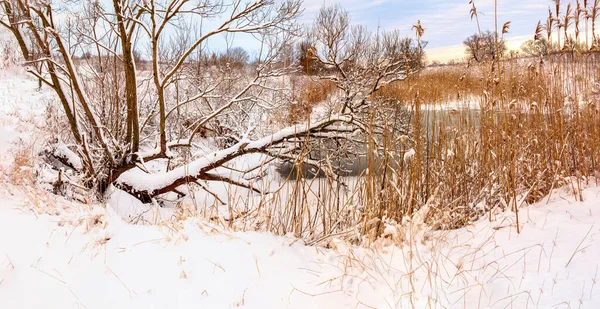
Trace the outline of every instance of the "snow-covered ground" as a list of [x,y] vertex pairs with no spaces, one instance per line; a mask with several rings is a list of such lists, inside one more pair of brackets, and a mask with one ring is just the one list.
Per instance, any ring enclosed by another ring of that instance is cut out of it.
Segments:
[[483,220],[471,226],[453,231],[429,231],[418,224],[393,231],[405,237],[404,244],[391,244],[383,240],[368,248],[358,248],[333,238],[329,249],[307,245],[291,237],[277,237],[269,234],[232,232],[195,218],[179,218],[153,225],[134,225],[123,221],[119,208],[122,201],[111,199],[112,205],[82,204],[64,200],[32,185],[11,183],[15,169],[15,159],[23,148],[40,146],[36,132],[44,121],[44,104],[51,94],[35,91],[36,83],[15,69],[0,72],[0,308],[372,308],[600,308],[599,266],[600,262],[600,189],[592,179],[582,191],[583,201],[579,201],[566,189],[559,189],[541,203],[520,209],[521,234],[516,233],[514,212],[496,214],[491,222]]

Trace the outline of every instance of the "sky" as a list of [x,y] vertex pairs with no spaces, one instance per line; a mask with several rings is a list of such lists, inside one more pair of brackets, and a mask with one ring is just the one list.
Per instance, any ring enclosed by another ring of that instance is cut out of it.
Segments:
[[[468,0],[358,0],[343,0],[339,1],[323,0],[304,0],[304,13],[302,20],[309,21],[316,15],[323,4],[331,4],[338,3],[350,12],[353,22],[366,25],[371,29],[375,29],[379,26],[383,29],[397,29],[408,35],[412,35],[411,26],[420,20],[426,31],[423,39],[428,40],[430,48],[460,44],[468,36],[477,32],[476,20],[470,21],[470,5]],[[499,28],[505,21],[511,21],[511,30],[507,37],[528,35],[532,36],[538,21],[547,17],[547,7],[553,3],[549,0],[498,0],[498,16]],[[478,11],[482,30],[494,30],[494,0],[475,0]]]
[[[422,39],[429,42],[427,51],[430,59],[454,58],[461,57],[464,52],[462,44],[465,38],[477,32],[477,25],[475,21],[470,19],[470,7],[469,0],[343,0],[336,1],[327,0],[304,0],[304,13],[300,21],[307,23],[313,20],[322,5],[329,5],[338,3],[350,12],[353,23],[366,25],[370,29],[375,30],[379,27],[383,29],[398,29],[403,35],[414,36],[411,26],[420,20],[426,31]],[[507,21],[511,21],[510,32],[505,36],[509,43],[509,48],[516,48],[527,39],[532,39],[538,21],[547,19],[548,5],[553,5],[552,0],[498,0],[498,18],[499,28]],[[474,0],[478,11],[482,30],[494,30],[494,0]]]
[[[445,62],[449,60],[464,57],[465,53],[462,43],[464,39],[477,32],[477,23],[470,18],[470,7],[469,0],[303,0],[303,13],[299,18],[299,22],[306,25],[312,24],[321,7],[327,5],[339,4],[350,13],[353,24],[362,24],[374,32],[379,28],[385,30],[398,29],[403,35],[414,37],[414,32],[411,28],[419,19],[425,29],[423,40],[428,41],[426,52],[429,61],[438,60]],[[547,18],[548,7],[554,3],[550,0],[498,0],[498,22],[500,29],[505,22],[511,21],[510,32],[505,36],[507,40],[509,49],[518,49],[521,43],[528,39],[532,39],[537,22]],[[228,45],[223,35],[210,40],[210,51],[223,50],[229,47],[240,46],[246,49],[254,57],[260,50],[260,44],[253,36],[237,34],[232,36]],[[481,30],[494,30],[494,0],[475,0],[479,15]],[[210,28],[217,26],[222,22],[218,19],[205,21],[205,27]],[[576,0],[563,0],[563,6]],[[110,3],[105,0],[101,0],[109,7]]]

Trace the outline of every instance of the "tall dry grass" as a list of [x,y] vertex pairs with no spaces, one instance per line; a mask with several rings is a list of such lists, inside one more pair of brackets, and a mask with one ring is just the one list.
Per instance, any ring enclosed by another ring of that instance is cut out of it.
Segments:
[[307,121],[312,111],[312,108],[318,104],[328,99],[331,94],[335,92],[336,88],[333,82],[326,80],[320,80],[307,77],[300,77],[297,82],[295,78],[292,81],[292,99],[293,104],[290,105],[288,113],[288,125],[300,123]]
[[[564,52],[552,54],[542,59],[504,58],[501,62],[429,68],[382,89],[373,96],[374,105],[369,111],[368,132],[359,155],[343,151],[350,148],[339,141],[322,147],[330,147],[328,156],[322,158],[328,177],[312,177],[301,172],[275,185],[277,189],[253,200],[251,206],[247,193],[229,192],[227,198],[216,199],[210,211],[194,211],[181,207],[178,217],[204,215],[230,228],[265,230],[280,234],[292,233],[313,243],[327,244],[333,237],[342,237],[358,243],[369,244],[383,238],[401,242],[402,236],[392,231],[418,219],[432,229],[451,229],[461,227],[485,216],[492,217],[495,209],[513,210],[518,219],[518,210],[528,204],[539,201],[557,187],[572,183],[572,176],[582,183],[599,174],[600,142],[599,88],[596,83],[600,74],[600,56],[593,52],[581,54]],[[279,111],[282,124],[305,122],[315,106],[329,100],[335,100],[336,90],[334,84],[307,77],[292,78],[293,103],[287,111]],[[331,173],[341,159],[365,162],[358,176],[336,176]],[[314,145],[307,143],[297,163],[314,155]],[[214,209],[227,203],[227,217],[221,216]],[[29,181],[29,174],[16,170],[14,176]],[[403,131],[396,125],[401,121],[408,129]],[[17,165],[27,166],[27,161]],[[573,190],[578,195],[579,186]]]
[[[419,73],[411,76],[405,81],[393,84],[380,90],[376,95],[397,100],[402,104],[410,104],[417,92],[424,105],[437,105],[470,100],[478,100],[486,92],[491,93],[495,91],[500,91],[499,80],[493,73],[489,65],[460,65],[441,67],[430,67]],[[503,95],[512,100],[526,101],[538,97],[540,92],[546,92],[548,84],[541,81],[545,78],[539,76],[538,64],[536,60],[526,59],[514,59],[506,61],[501,73],[503,77]]]
[[[456,229],[486,216],[492,217],[496,210],[511,210],[518,217],[518,210],[529,204],[540,201],[555,188],[572,183],[573,176],[581,185],[599,173],[600,147],[600,117],[595,83],[597,70],[590,70],[590,61],[596,61],[595,55],[582,56],[562,55],[540,61],[518,59],[502,61],[499,72],[490,69],[489,64],[467,67],[448,67],[429,70],[383,89],[378,93],[380,106],[373,108],[371,130],[379,132],[377,139],[365,141],[364,159],[366,163],[360,177],[340,177],[306,178],[298,175],[287,182],[287,186],[262,204],[269,220],[264,229],[280,234],[293,233],[314,243],[327,244],[332,237],[344,237],[357,243],[369,244],[388,237],[400,242],[402,237],[390,231],[413,220],[420,220],[432,229]],[[409,114],[410,133],[397,131],[391,120],[394,108]],[[580,197],[580,185],[572,190]],[[261,215],[254,218],[261,222]]]

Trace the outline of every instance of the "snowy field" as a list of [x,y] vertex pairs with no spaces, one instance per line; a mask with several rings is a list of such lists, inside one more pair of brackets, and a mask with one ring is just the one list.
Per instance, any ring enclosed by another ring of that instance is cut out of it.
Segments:
[[51,97],[49,93],[36,91],[36,83],[16,69],[0,71],[0,296],[0,308],[346,308],[600,308],[599,266],[600,262],[600,189],[591,178],[582,190],[583,201],[576,200],[571,188],[558,189],[540,203],[519,209],[521,234],[516,233],[514,212],[500,213],[466,228],[452,231],[430,231],[418,224],[408,224],[400,230],[390,232],[405,235],[406,241],[401,245],[381,241],[369,248],[354,247],[341,241],[333,240],[329,249],[307,245],[291,237],[276,237],[270,234],[232,232],[194,218],[167,221],[157,225],[132,225],[120,219],[118,199],[106,205],[84,204],[67,201],[35,186],[12,183],[16,160],[25,148],[35,152],[43,144],[38,133],[45,120],[45,105]]

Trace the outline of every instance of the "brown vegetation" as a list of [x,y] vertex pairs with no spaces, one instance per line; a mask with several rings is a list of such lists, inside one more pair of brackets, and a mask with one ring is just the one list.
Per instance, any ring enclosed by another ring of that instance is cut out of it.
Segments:
[[321,103],[328,99],[329,97],[336,89],[335,85],[331,81],[325,80],[314,80],[309,78],[301,79],[300,86],[296,87],[292,87],[292,103],[289,108],[289,115],[288,124],[295,124],[308,121],[308,119],[312,111],[313,106]]
[[[260,202],[253,208],[240,195],[214,199],[229,208],[229,227],[266,230],[281,234],[293,233],[316,244],[337,236],[368,244],[390,236],[388,229],[418,219],[433,229],[455,229],[500,209],[514,210],[518,222],[518,209],[551,193],[552,189],[568,183],[579,197],[581,183],[587,182],[600,171],[600,116],[598,110],[598,53],[575,53],[567,38],[556,41],[561,51],[532,60],[502,58],[499,37],[488,33],[487,54],[492,53],[493,64],[439,67],[421,71],[423,26],[416,24],[417,42],[399,37],[398,31],[373,35],[363,27],[351,25],[348,14],[339,5],[322,9],[311,31],[315,43],[304,43],[299,64],[308,76],[296,77],[277,55],[291,44],[269,45],[269,54],[256,64],[258,75],[250,75],[238,67],[194,67],[189,60],[208,36],[192,40],[183,51],[164,50],[158,40],[152,43],[151,71],[143,81],[136,74],[131,36],[137,24],[131,21],[128,29],[113,29],[123,38],[111,42],[113,50],[125,49],[120,64],[105,64],[114,70],[104,70],[94,79],[78,80],[79,72],[68,55],[67,47],[59,45],[65,38],[35,27],[32,22],[14,23],[7,27],[44,35],[36,39],[38,47],[52,58],[51,47],[66,51],[60,59],[42,59],[49,79],[44,83],[57,92],[88,176],[97,187],[112,184],[146,202],[155,202],[163,193],[178,193],[193,185],[215,195],[203,183],[214,180],[249,190]],[[295,2],[277,9],[262,2],[244,9],[231,23],[240,22],[247,27],[235,31],[254,33],[254,23],[243,24],[247,17],[270,25],[260,30],[275,31],[282,23],[290,33],[297,29],[288,24],[297,16],[299,5]],[[272,184],[259,181],[265,175],[261,168],[276,160],[311,166],[320,177],[307,177],[300,172],[274,190],[265,190]],[[170,180],[137,189],[136,179],[121,179],[119,175],[158,158],[169,162],[164,174],[149,173],[143,176]],[[205,137],[209,126],[217,137],[229,140],[219,150],[190,159],[194,138]],[[156,30],[169,25],[169,17],[151,1],[138,12],[151,16],[148,27]],[[227,164],[246,154],[260,154],[269,158],[246,170],[236,170]],[[313,123],[306,118],[316,104],[332,104],[332,116]],[[267,125],[252,131],[244,125],[254,113],[267,116]],[[357,161],[365,161],[360,177],[345,177],[341,170]],[[548,38],[551,45],[554,23],[560,32],[572,24],[570,18],[560,21],[550,16]],[[274,116],[288,112],[287,124],[300,124],[283,130],[273,123]],[[36,19],[45,24],[53,10],[35,11]],[[278,89],[289,78],[298,78],[292,89]],[[226,168],[242,175],[236,178],[215,172]],[[56,63],[66,66],[67,76],[55,70]],[[122,11],[120,0],[113,1],[114,10]],[[181,14],[175,6],[167,6],[172,14]],[[90,45],[100,48],[100,40],[89,40]],[[264,111],[251,108],[272,103]],[[215,33],[234,31],[224,26]],[[473,1],[472,17],[478,17]],[[126,73],[115,74],[121,66]],[[127,10],[129,20],[136,18]],[[137,151],[145,145],[146,153]],[[67,84],[60,78],[70,78]]]

